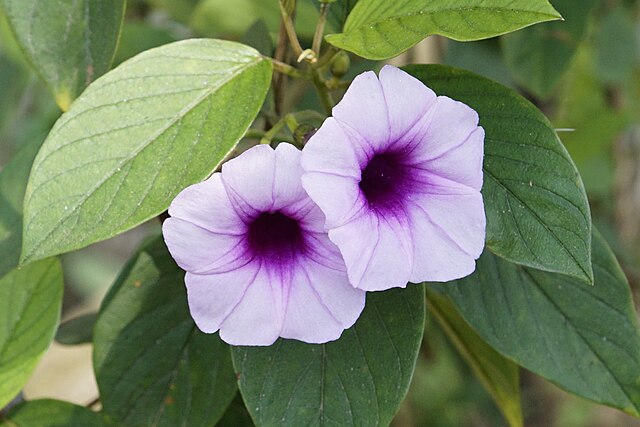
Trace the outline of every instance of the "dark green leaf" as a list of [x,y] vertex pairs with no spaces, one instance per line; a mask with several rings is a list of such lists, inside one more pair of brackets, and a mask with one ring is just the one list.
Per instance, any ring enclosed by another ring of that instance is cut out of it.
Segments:
[[427,306],[442,328],[488,392],[489,392],[511,427],[518,427],[523,426],[523,417],[520,400],[519,373],[519,367],[515,364],[498,353],[480,337],[464,320],[450,301],[445,296],[427,289]]
[[31,166],[41,144],[39,140],[24,147],[14,158],[11,162],[0,171],[0,279],[18,265],[22,241],[22,218],[23,200]]
[[234,42],[200,39],[193,39],[174,43],[146,51],[121,65],[92,84],[57,122],[35,160],[26,195],[22,258],[24,262],[83,247],[125,231],[157,215],[166,209],[179,191],[209,175],[236,145],[259,111],[270,83],[271,64],[253,49]]
[[87,408],[73,404],[69,402],[46,399],[41,399],[22,403],[7,413],[4,417],[4,421],[0,418],[0,427],[105,427],[106,425],[101,416]]
[[594,287],[586,286],[579,281],[564,276],[516,266],[493,255],[486,251],[480,259],[475,273],[467,278],[437,287],[450,297],[468,323],[495,349],[524,367],[548,379],[569,391],[594,401],[619,408],[635,416],[640,415],[640,335],[628,284],[614,256],[602,237],[596,232],[593,237],[593,263],[595,275]]
[[55,339],[58,343],[66,345],[75,345],[88,343],[92,343],[93,330],[97,317],[97,313],[89,313],[91,314],[82,315],[63,322],[58,329]]
[[578,46],[585,36],[588,22],[594,7],[598,4],[597,0],[554,0],[553,4],[562,15],[566,21],[540,24],[506,36],[502,39],[506,61],[519,83],[536,95],[542,97],[548,97],[570,65]]
[[546,0],[484,0],[471,4],[466,0],[398,0],[391,2],[387,0],[359,0],[347,18],[343,33],[328,35],[325,39],[335,46],[355,53],[369,59],[386,59],[398,55],[429,35],[438,34],[460,41],[478,40],[492,37],[512,31],[540,22],[560,19],[561,17]]
[[468,104],[478,112],[481,126],[486,130],[483,194],[487,219],[487,246],[496,254],[516,263],[548,271],[567,274],[589,282],[593,281],[591,262],[591,221],[588,203],[583,185],[575,166],[546,117],[534,106],[512,90],[472,73],[443,66],[416,65],[405,68],[441,95],[445,95]]
[[13,271],[0,279],[0,353],[0,409],[12,400],[25,384],[42,356],[53,339],[59,321],[62,302],[63,282],[62,269],[58,259],[52,258],[35,263]]
[[306,344],[298,341],[281,339],[269,347],[234,347],[232,353],[242,395],[256,424],[261,426],[358,425],[388,425],[407,391],[413,372],[424,328],[424,288],[420,285],[410,285],[406,288],[368,294],[366,307],[355,326],[345,331],[339,340],[321,345]]
[[134,426],[214,426],[223,414],[236,393],[236,380],[231,364],[229,349],[216,335],[206,335],[198,331],[189,314],[183,280],[184,272],[176,266],[161,239],[156,239],[140,251],[127,265],[103,302],[94,330],[94,366],[104,412],[118,425]]
[[[335,31],[342,31],[344,24],[351,11],[359,0],[337,0],[330,3],[327,16],[327,20],[330,27]],[[311,0],[316,8],[320,9],[321,2],[317,0]]]
[[36,70],[42,77],[53,93],[60,108],[65,111],[69,109],[71,103],[87,85],[109,70],[116,48],[125,8],[125,0],[40,1],[36,0],[2,0],[6,15],[18,43]]
[[245,406],[245,405],[239,392],[236,396],[221,419],[216,425],[216,427],[253,427],[255,426],[248,411]]

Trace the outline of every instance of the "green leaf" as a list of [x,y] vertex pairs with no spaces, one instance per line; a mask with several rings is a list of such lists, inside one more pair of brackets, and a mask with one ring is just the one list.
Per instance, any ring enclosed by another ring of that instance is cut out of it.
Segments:
[[75,345],[88,343],[92,343],[93,334],[93,330],[97,317],[97,313],[90,313],[67,320],[61,323],[56,334],[55,339],[58,343],[66,345]]
[[632,76],[634,69],[638,63],[639,44],[637,34],[637,26],[633,12],[623,6],[619,5],[606,15],[599,28],[596,38],[596,71],[599,78],[605,83],[622,85],[627,82]]
[[257,425],[265,426],[353,425],[389,425],[406,393],[413,373],[424,327],[424,288],[420,285],[410,285],[406,288],[368,294],[366,307],[355,326],[345,331],[339,340],[319,345],[306,344],[298,341],[281,339],[269,347],[234,347],[232,353],[241,392],[247,407]]
[[583,0],[579,2],[572,0],[554,0],[553,3],[566,21],[543,23],[503,37],[503,44],[505,60],[520,84],[537,96],[542,97],[548,97],[556,86],[569,67],[579,45],[583,40],[586,34],[587,25],[595,6],[598,4],[597,0]]
[[22,243],[22,220],[23,200],[31,167],[42,141],[36,141],[27,145],[15,156],[11,162],[0,171],[0,278],[17,266]]
[[35,263],[20,269],[16,269],[0,279],[0,351],[0,409],[10,402],[26,383],[40,359],[53,339],[60,316],[62,300],[63,284],[62,268],[58,260],[53,258]]
[[498,353],[489,345],[465,322],[451,302],[445,296],[427,289],[427,306],[456,348],[472,369],[476,376],[491,395],[511,427],[523,427],[523,417],[520,400],[519,373],[519,367],[515,364]]
[[487,218],[486,242],[492,252],[516,263],[548,271],[566,274],[591,283],[594,279],[591,264],[591,223],[589,207],[583,184],[575,166],[559,139],[553,127],[542,113],[524,98],[507,88],[470,72],[437,65],[417,65],[404,68],[428,85],[439,95],[445,95],[469,105],[478,112],[481,126],[485,129],[484,186],[482,190]]
[[[359,0],[337,0],[330,3],[327,15],[327,20],[331,28],[336,31],[342,31],[344,25],[348,16]],[[316,9],[320,9],[321,1],[313,0],[313,3]]]
[[259,111],[270,83],[272,64],[253,49],[234,42],[200,39],[193,39],[174,43],[146,51],[124,63],[92,84],[56,123],[35,160],[25,198],[25,216],[22,263],[79,248],[123,232],[163,212],[181,189],[207,177],[234,148]]
[[125,0],[40,1],[36,0],[1,0],[8,20],[12,28],[15,38],[34,68],[41,76],[54,94],[57,103],[63,111],[68,110],[71,103],[83,90],[87,85],[109,70],[116,48],[125,9]]
[[145,247],[128,263],[103,302],[94,330],[94,366],[104,412],[116,425],[137,426],[159,425],[166,426],[214,426],[235,396],[237,388],[228,346],[215,335],[205,335],[197,329],[189,314],[183,280],[184,273],[173,261],[162,241],[159,237]]
[[347,18],[343,33],[327,35],[326,40],[335,46],[355,53],[365,58],[381,60],[396,56],[430,35],[437,34],[459,41],[468,41],[488,38],[507,33],[540,22],[560,19],[562,18],[546,0],[480,0],[470,4],[468,0],[399,0],[391,2],[387,0],[359,0]]
[[92,427],[106,427],[105,422],[99,414],[91,411],[90,409],[67,402],[50,399],[41,399],[23,403],[10,410],[4,417],[4,422],[0,417],[0,427],[59,427],[63,426]]
[[239,392],[236,396],[221,419],[216,425],[216,427],[253,427],[255,426],[245,405]]
[[466,321],[491,345],[501,353],[531,371],[582,397],[617,408],[636,416],[640,415],[640,335],[628,283],[613,254],[601,236],[595,231],[593,238],[593,263],[595,275],[594,287],[585,286],[579,281],[564,276],[516,266],[487,252],[481,256],[475,273],[467,278],[437,287],[450,297]]

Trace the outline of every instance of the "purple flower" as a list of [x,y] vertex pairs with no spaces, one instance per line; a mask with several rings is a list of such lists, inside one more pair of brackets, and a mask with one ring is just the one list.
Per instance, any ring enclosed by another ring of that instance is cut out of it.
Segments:
[[353,325],[364,307],[365,293],[350,286],[340,253],[328,238],[324,228],[325,219],[322,213],[306,194],[301,185],[300,151],[288,144],[280,144],[275,150],[265,145],[255,147],[223,165],[221,173],[215,173],[206,181],[188,187],[177,196],[169,208],[170,216],[163,224],[164,238],[173,257],[184,270],[190,311],[198,327],[208,334],[219,330],[222,340],[234,345],[270,345],[279,337],[290,338],[312,343],[321,343],[337,339],[345,329]]
[[334,107],[333,114],[309,141],[303,150],[302,165],[305,172],[302,178],[304,188],[325,214],[329,237],[339,248],[346,263],[349,279],[353,286],[370,291],[406,286],[406,282],[447,281],[466,276],[475,269],[475,262],[484,247],[485,217],[481,192],[484,130],[478,126],[478,114],[466,105],[443,96],[438,96],[421,82],[397,68],[386,66],[381,70],[379,80],[373,72],[365,72],[355,79],[339,104]]

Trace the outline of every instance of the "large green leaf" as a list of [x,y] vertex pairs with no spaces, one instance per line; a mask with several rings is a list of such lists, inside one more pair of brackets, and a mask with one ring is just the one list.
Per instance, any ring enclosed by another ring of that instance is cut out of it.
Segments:
[[511,427],[523,427],[523,417],[520,400],[519,373],[519,366],[500,355],[477,334],[465,321],[457,311],[454,305],[445,296],[427,289],[427,307],[465,360],[473,370],[476,376],[491,395]]
[[398,55],[429,35],[438,34],[460,41],[478,40],[492,37],[522,28],[537,23],[562,18],[546,0],[479,0],[472,2],[465,0],[398,0],[394,1],[382,0],[359,0],[347,18],[343,33],[328,35],[325,39],[335,46],[355,53],[369,59],[386,59]]
[[361,425],[388,425],[407,391],[414,369],[424,327],[424,288],[420,285],[410,285],[406,288],[368,294],[366,307],[355,326],[345,331],[339,340],[320,345],[306,344],[298,341],[281,339],[269,347],[234,347],[232,353],[241,392],[251,415],[258,426]]
[[215,335],[206,335],[198,331],[189,314],[183,280],[184,272],[176,266],[161,239],[156,239],[140,251],[127,265],[103,302],[94,330],[94,366],[104,412],[116,425],[137,426],[214,426],[235,396],[237,388],[228,346]]
[[11,162],[0,171],[0,279],[18,265],[22,243],[22,215],[23,201],[29,173],[34,159],[42,141],[36,141],[26,146],[13,158]]
[[405,70],[414,75],[441,95],[445,95],[468,104],[478,112],[481,125],[486,131],[485,145],[483,194],[487,219],[487,246],[496,254],[516,263],[548,271],[567,274],[589,282],[593,280],[591,264],[591,223],[589,206],[582,182],[575,166],[548,120],[536,107],[508,88],[469,72],[444,66],[407,66]]
[[594,233],[593,246],[594,286],[585,286],[579,281],[564,276],[516,266],[487,252],[480,258],[476,272],[467,278],[437,287],[450,297],[468,323],[493,347],[522,366],[548,379],[569,391],[594,401],[619,408],[635,416],[640,415],[640,334],[628,284],[614,256],[604,240],[598,233]]
[[4,417],[0,416],[0,427],[59,427],[63,426],[76,427],[105,427],[106,425],[102,417],[97,413],[91,411],[90,409],[67,402],[48,399],[42,399],[22,403],[9,411]]
[[503,46],[506,61],[519,83],[536,95],[542,97],[547,97],[552,91],[569,67],[579,44],[581,43],[585,35],[588,22],[594,7],[598,4],[598,0],[554,0],[553,4],[566,20],[562,22],[552,22],[540,24],[503,37]]
[[25,384],[52,340],[59,321],[62,302],[63,282],[62,269],[58,260],[53,258],[35,263],[20,269],[15,269],[0,280],[0,409],[12,400]]
[[59,0],[1,0],[8,20],[18,43],[35,69],[49,86],[62,110],[67,111],[71,103],[87,85],[109,70],[116,49],[125,8],[125,0],[81,0],[77,1]]
[[252,48],[233,42],[200,39],[182,41],[146,51],[124,63],[92,84],[57,122],[35,160],[25,198],[25,220],[22,258],[23,262],[79,248],[127,230],[164,211],[177,193],[187,186],[203,179],[213,171],[235,146],[259,111],[270,83],[271,64]]

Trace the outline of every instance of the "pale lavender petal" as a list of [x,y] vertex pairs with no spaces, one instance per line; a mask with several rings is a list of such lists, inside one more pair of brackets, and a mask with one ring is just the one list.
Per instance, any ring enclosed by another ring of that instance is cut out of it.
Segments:
[[359,316],[364,307],[365,301],[365,292],[352,287],[347,279],[345,272],[331,269],[311,261],[302,265],[296,269],[288,301],[288,307],[285,317],[281,336],[285,338],[297,339],[309,343],[322,343],[338,339],[344,330],[352,326]]
[[218,331],[221,325],[242,299],[248,287],[255,279],[258,269],[255,265],[249,264],[243,268],[219,274],[199,275],[187,272],[185,276],[185,282],[187,289],[188,302],[191,315],[199,329],[206,333],[212,333]]
[[384,290],[394,287],[405,287],[410,277],[414,257],[409,227],[399,222],[397,218],[391,216],[385,217],[379,216],[372,212],[368,212],[340,227],[329,229],[329,237],[338,247],[346,263],[349,279],[353,286],[368,291]]
[[323,173],[311,172],[303,174],[302,182],[303,187],[316,204],[320,207],[326,218],[326,225],[331,228],[338,226],[350,220],[362,211],[366,205],[366,201],[362,195],[357,181],[352,178]]
[[414,198],[414,202],[407,208],[410,217],[414,247],[414,258],[411,282],[434,281],[448,281],[464,277],[475,270],[475,261],[483,251],[486,222],[481,194],[477,191],[468,194],[448,195],[424,195],[419,198]]
[[389,141],[390,129],[386,104],[381,84],[374,72],[369,71],[361,74],[354,79],[340,102],[333,108],[332,113],[334,118],[358,132],[372,148],[386,147]]
[[213,233],[198,226],[178,218],[172,217],[165,220],[162,227],[165,242],[171,254],[180,267],[187,271],[200,274],[233,269],[246,264],[249,260],[245,249],[244,238],[238,235],[221,234]]
[[[429,121],[428,125],[423,127],[421,137],[414,137],[410,144],[413,150],[408,160],[413,164],[417,164],[438,158],[466,142],[468,137],[477,129],[479,119],[477,113],[467,105],[444,96],[438,96],[432,117]],[[475,163],[464,167],[475,167]]]
[[222,178],[230,198],[236,209],[250,216],[255,215],[260,212],[267,212],[272,210],[274,205],[274,194],[276,163],[276,158],[271,147],[267,145],[260,145],[246,151],[236,158],[228,161],[222,167]]
[[235,211],[224,187],[220,173],[215,173],[208,180],[189,186],[178,194],[169,207],[169,216],[182,219],[214,233],[227,234],[242,234],[246,227],[242,219]]
[[307,204],[309,200],[307,195],[301,185],[300,181],[303,171],[301,164],[301,151],[290,144],[279,144],[275,150],[275,155],[273,191],[274,209],[280,209],[285,208],[297,203]]
[[[429,170],[433,173],[448,179],[463,184],[480,192],[483,182],[483,172],[482,168],[484,148],[484,129],[478,126],[467,138],[464,143],[431,160],[427,161],[420,166]],[[460,165],[465,165],[465,167],[460,167]]]
[[328,118],[308,142],[303,150],[301,164],[305,171],[314,172],[322,172],[343,177],[347,177],[359,181],[361,176],[360,160],[354,151],[353,142],[334,118]]
[[[413,76],[393,66],[385,65],[380,72],[379,77],[383,89],[385,100],[389,115],[390,129],[390,139],[393,141],[399,139],[408,133],[413,127],[427,116],[430,109],[436,105],[436,94]],[[431,119],[431,115],[429,115],[429,122]]]
[[280,335],[282,328],[289,289],[291,282],[291,271],[278,271],[262,267],[258,272],[253,281],[247,288],[241,300],[220,326],[220,338],[232,345],[272,345]]

